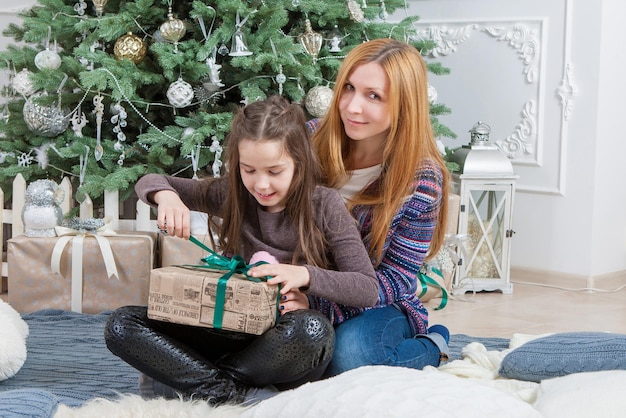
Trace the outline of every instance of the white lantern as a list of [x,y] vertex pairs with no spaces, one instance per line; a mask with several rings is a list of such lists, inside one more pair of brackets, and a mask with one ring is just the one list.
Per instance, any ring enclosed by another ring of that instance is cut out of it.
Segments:
[[494,291],[499,290],[503,293],[512,293],[512,285],[510,279],[510,249],[511,239],[514,233],[512,229],[512,217],[516,177],[510,160],[494,145],[489,143],[490,126],[478,121],[471,130],[471,143],[457,150],[452,156],[452,161],[460,165],[459,173],[452,173],[454,193],[461,195],[458,234],[466,237],[460,257],[453,284],[453,294],[463,294],[469,291]]

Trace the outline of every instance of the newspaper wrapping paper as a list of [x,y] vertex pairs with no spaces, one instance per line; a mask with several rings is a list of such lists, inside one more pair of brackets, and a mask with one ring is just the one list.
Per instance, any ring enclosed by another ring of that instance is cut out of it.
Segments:
[[269,286],[264,282],[269,278],[252,278],[247,273],[250,268],[263,262],[248,265],[240,256],[236,255],[230,258],[218,254],[191,235],[190,241],[208,253],[202,260],[205,264],[195,265],[172,266],[153,270],[151,274],[148,310],[148,317],[154,319],[192,325],[222,329],[259,335],[274,325],[279,314],[277,309],[280,302],[280,286]]

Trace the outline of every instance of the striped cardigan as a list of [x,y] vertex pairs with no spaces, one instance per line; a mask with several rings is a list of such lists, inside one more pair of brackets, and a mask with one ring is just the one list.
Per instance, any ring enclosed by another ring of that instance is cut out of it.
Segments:
[[[442,194],[443,174],[438,165],[429,160],[416,172],[413,194],[407,198],[393,218],[383,250],[382,262],[375,268],[379,284],[379,302],[372,309],[394,305],[406,314],[414,334],[423,334],[427,332],[428,322],[428,312],[416,295],[417,283],[417,274],[427,253],[437,222]],[[324,312],[336,325],[354,316],[365,310],[344,306],[321,298],[309,297],[311,308]],[[352,213],[356,220],[365,246],[369,249],[372,218],[372,208],[367,206],[358,206],[353,209]],[[379,187],[379,182],[375,181],[368,187]]]

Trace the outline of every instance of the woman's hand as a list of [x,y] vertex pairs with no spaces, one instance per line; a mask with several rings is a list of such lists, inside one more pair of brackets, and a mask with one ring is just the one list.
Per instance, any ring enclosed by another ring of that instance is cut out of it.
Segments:
[[285,295],[290,291],[308,287],[310,283],[310,278],[308,270],[303,266],[298,266],[286,264],[261,264],[261,265],[251,268],[248,273],[253,277],[259,277],[270,276],[271,278],[266,282],[270,285],[282,284],[281,295]]
[[281,315],[283,315],[288,312],[297,310],[302,309],[309,309],[310,307],[308,297],[304,294],[298,290],[293,290],[281,296],[281,302],[279,307]]
[[154,193],[151,198],[157,205],[158,214],[157,215],[157,225],[159,229],[166,230],[169,235],[189,239],[190,235],[190,209],[183,203],[178,194],[170,190],[162,190]]

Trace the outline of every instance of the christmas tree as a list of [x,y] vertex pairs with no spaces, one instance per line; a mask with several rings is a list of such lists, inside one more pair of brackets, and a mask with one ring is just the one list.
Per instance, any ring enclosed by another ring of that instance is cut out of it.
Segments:
[[[43,178],[57,180],[68,175],[79,192],[96,199],[106,190],[119,190],[122,197],[128,196],[139,176],[149,172],[186,176],[220,175],[221,154],[234,110],[242,104],[260,99],[272,94],[281,94],[303,104],[311,117],[321,116],[331,97],[334,78],[344,56],[354,46],[368,39],[390,37],[410,41],[416,16],[406,16],[400,21],[388,22],[388,15],[404,7],[404,1],[306,0],[198,0],[194,1],[178,0],[39,0],[38,4],[20,14],[24,25],[10,25],[3,34],[17,41],[0,54],[0,65],[11,72],[10,84],[2,89],[7,101],[0,120],[0,184],[9,199],[12,179],[20,172],[28,182]],[[437,115],[449,112],[443,104],[433,104],[430,110],[437,136],[455,136],[437,122]],[[446,73],[444,67],[430,63],[429,70],[437,74]],[[418,48],[427,49],[430,45],[414,43]]]

